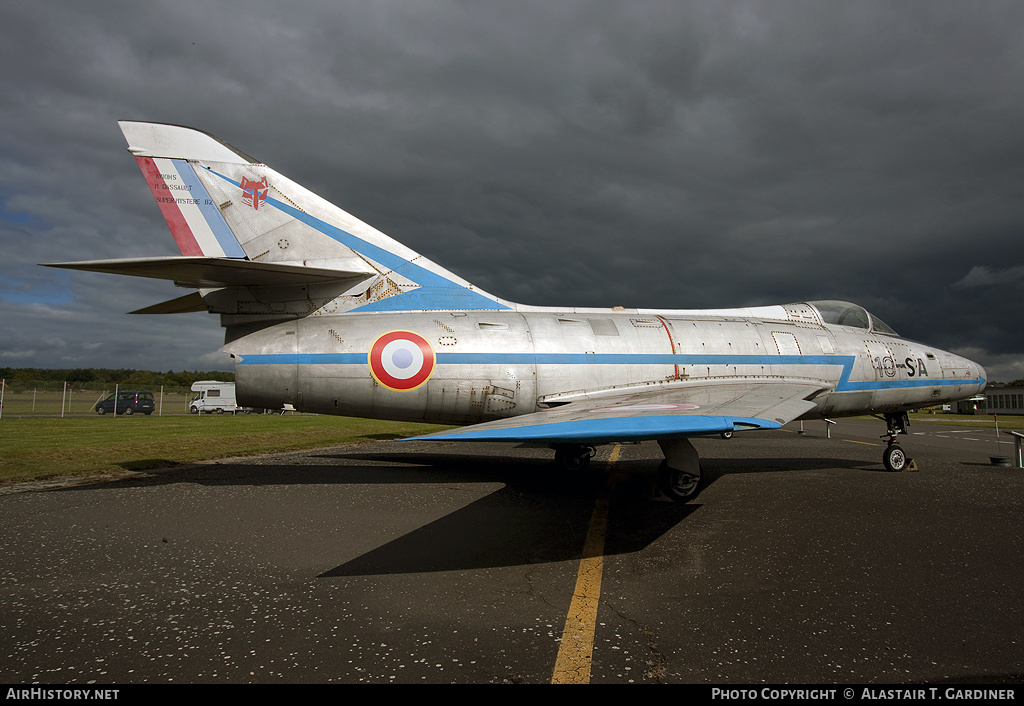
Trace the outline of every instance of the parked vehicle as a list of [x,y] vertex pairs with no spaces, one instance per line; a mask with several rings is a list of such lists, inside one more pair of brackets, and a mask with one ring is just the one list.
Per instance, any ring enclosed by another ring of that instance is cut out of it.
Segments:
[[115,412],[119,414],[131,415],[138,413],[149,415],[155,411],[154,395],[150,392],[140,391],[123,391],[111,395],[95,405],[95,411],[101,415]]
[[235,413],[251,411],[237,406],[235,395],[235,384],[231,382],[209,381],[197,381],[191,386],[191,390],[198,393],[191,401],[189,405],[190,414],[199,414],[200,412],[221,414],[225,412]]

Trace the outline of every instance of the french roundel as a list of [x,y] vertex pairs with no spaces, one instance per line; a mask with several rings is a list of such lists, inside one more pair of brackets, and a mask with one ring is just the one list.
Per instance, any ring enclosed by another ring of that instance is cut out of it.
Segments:
[[369,365],[372,376],[382,385],[392,390],[401,391],[413,390],[426,382],[432,374],[435,366],[435,354],[428,341],[418,334],[407,331],[393,331],[378,337],[369,350]]

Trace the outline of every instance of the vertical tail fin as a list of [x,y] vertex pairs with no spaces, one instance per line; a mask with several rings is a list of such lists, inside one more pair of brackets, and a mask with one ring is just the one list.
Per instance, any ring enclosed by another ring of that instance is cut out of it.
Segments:
[[381,311],[461,309],[504,309],[510,306],[427,259],[271,169],[207,133],[181,126],[122,121],[120,126],[183,255],[213,258],[234,258],[260,263],[313,267],[374,278],[364,295],[350,297],[346,310]]

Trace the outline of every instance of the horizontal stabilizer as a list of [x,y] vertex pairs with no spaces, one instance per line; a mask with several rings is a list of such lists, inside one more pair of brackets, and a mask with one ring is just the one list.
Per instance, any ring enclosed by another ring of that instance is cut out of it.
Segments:
[[202,297],[198,291],[193,293],[128,313],[133,314],[169,314],[202,312],[206,312],[207,308]]
[[184,256],[129,259],[118,259],[46,264],[52,267],[171,280],[183,286],[191,286],[199,288],[217,288],[231,286],[277,286],[350,281],[353,285],[359,281],[373,276],[373,272],[357,272],[304,266],[300,264],[268,263],[217,257],[189,257]]

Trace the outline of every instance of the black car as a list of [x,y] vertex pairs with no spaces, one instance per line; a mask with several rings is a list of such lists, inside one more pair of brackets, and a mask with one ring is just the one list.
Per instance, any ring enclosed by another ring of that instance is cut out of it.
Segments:
[[[153,393],[141,391],[127,391],[116,393],[116,413],[130,415],[137,413],[148,415],[152,414],[155,409]],[[107,398],[97,403],[94,409],[101,415],[115,411],[115,395],[111,395]]]

